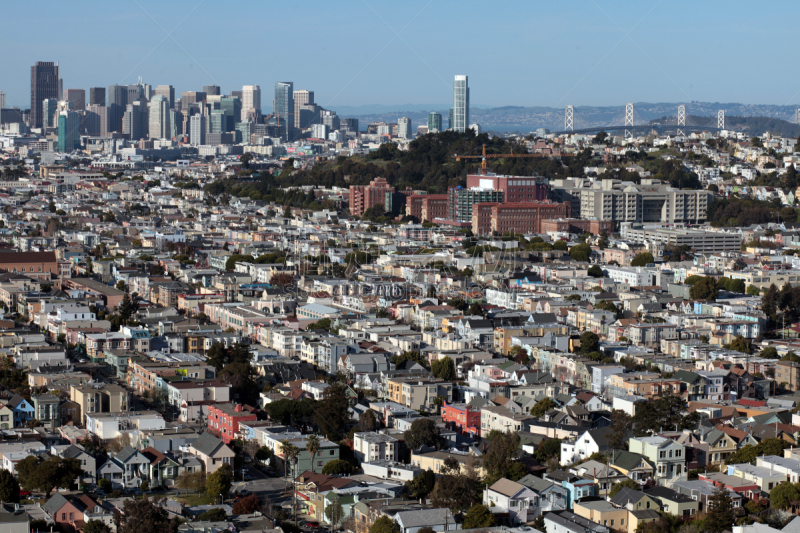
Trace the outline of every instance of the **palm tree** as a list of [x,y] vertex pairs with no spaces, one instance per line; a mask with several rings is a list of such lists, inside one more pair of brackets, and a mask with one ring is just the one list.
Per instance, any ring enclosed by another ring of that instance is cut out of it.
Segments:
[[[281,452],[283,456],[284,467],[286,472],[287,463],[292,462],[292,470],[295,471],[300,450],[294,445],[287,440],[281,441]],[[294,482],[296,475],[296,471],[292,476],[292,485],[293,513],[295,516],[295,525],[296,523],[296,491],[294,486]]]
[[313,434],[308,436],[306,446],[306,448],[310,455],[311,459],[311,470],[314,474],[314,466],[315,458],[320,448],[320,442],[317,436]]

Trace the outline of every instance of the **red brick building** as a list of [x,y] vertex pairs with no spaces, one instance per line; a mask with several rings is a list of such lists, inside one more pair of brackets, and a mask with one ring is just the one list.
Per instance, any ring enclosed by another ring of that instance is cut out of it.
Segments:
[[448,404],[444,402],[441,408],[441,413],[442,419],[445,424],[452,423],[453,426],[459,428],[463,434],[468,434],[472,436],[480,436],[481,420],[481,411],[472,409],[466,404]]
[[449,205],[449,195],[445,194],[432,194],[424,196],[421,202],[421,208],[419,217],[421,221],[433,221],[436,219],[445,219],[448,217]]
[[467,175],[467,189],[476,187],[487,189],[502,190],[504,193],[504,202],[532,202],[548,200],[549,184],[546,178],[539,176],[514,176],[496,175],[491,173],[486,175]]
[[28,276],[33,277],[39,277],[49,281],[51,275],[56,278],[69,277],[70,273],[70,267],[68,262],[59,262],[54,251],[48,252],[4,252],[0,253],[0,270],[4,270],[10,272],[23,273]]
[[364,212],[377,204],[382,204],[386,206],[386,197],[387,193],[394,194],[395,188],[390,186],[385,178],[376,178],[370,182],[369,186],[350,186],[349,209],[352,216],[362,216]]
[[508,231],[512,231],[516,233],[542,233],[542,222],[549,219],[568,218],[571,210],[570,202],[558,203],[549,201],[517,203],[513,202],[501,204],[476,204],[473,208],[473,233],[481,235],[492,234],[502,234]]
[[209,406],[208,415],[208,426],[209,432],[221,439],[225,444],[229,444],[233,440],[235,440],[239,429],[239,424],[243,422],[256,421],[257,417],[255,414],[243,409],[242,405],[238,404],[224,403]]

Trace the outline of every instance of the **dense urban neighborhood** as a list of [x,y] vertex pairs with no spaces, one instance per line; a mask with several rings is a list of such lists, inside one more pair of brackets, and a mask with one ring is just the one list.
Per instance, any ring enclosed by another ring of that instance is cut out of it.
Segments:
[[258,85],[222,96],[216,85],[176,97],[172,86],[120,85],[92,90],[67,89],[47,97],[59,65],[39,62],[32,69],[32,109],[0,108],[0,531],[12,533],[175,533],[268,532],[431,533],[457,530],[565,533],[760,533],[800,531],[800,220],[797,140],[766,132],[754,137],[725,127],[696,130],[679,123],[675,132],[640,129],[495,134],[470,122],[467,76],[455,76],[453,109],[445,127],[438,112],[415,130],[408,118],[365,125],[313,104],[313,93],[276,83],[273,115],[262,116]]

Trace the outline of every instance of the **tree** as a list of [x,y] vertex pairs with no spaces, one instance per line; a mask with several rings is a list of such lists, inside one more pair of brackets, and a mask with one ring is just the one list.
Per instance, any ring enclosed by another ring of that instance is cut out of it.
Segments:
[[707,531],[711,533],[721,533],[726,530],[730,530],[734,520],[734,514],[732,502],[729,490],[723,484],[715,488],[711,497],[708,498],[707,513],[705,526]]
[[476,303],[471,304],[468,310],[467,315],[474,316],[483,316],[483,311],[479,303],[475,302]]
[[177,487],[183,490],[191,490],[197,492],[205,491],[206,483],[206,474],[202,470],[197,472],[184,472],[179,475],[176,481]]
[[269,279],[269,284],[275,287],[283,288],[290,285],[294,284],[294,278],[291,274],[285,273],[276,273]]
[[589,331],[585,331],[580,335],[581,347],[580,349],[582,354],[587,354],[593,352],[598,351],[599,347],[599,339],[598,335],[594,333]]
[[598,247],[602,250],[606,249],[608,246],[609,242],[608,233],[605,231],[603,231],[600,236],[599,240],[598,241]]
[[491,527],[495,526],[495,518],[486,506],[481,504],[475,504],[469,508],[464,518],[462,525],[462,529],[469,529]]
[[198,516],[198,521],[210,521],[214,522],[221,521],[226,521],[228,517],[224,509],[220,508],[214,508],[206,511],[202,513]]
[[160,505],[162,501],[143,499],[139,500],[127,499],[123,507],[123,512],[116,515],[118,520],[117,533],[176,533],[179,523],[176,519],[170,518],[166,509]]
[[630,264],[633,267],[641,267],[654,263],[654,258],[651,252],[643,252],[636,255],[632,260]]
[[622,450],[627,449],[627,441],[632,428],[632,418],[625,412],[621,410],[613,410],[611,417],[611,422],[612,430],[607,437],[609,447],[616,450]]
[[399,524],[389,517],[384,515],[379,518],[374,522],[370,528],[370,533],[400,533],[401,530]]
[[555,401],[548,397],[546,397],[539,401],[531,408],[530,413],[532,417],[541,418],[546,413],[550,410],[559,406]]
[[249,169],[249,164],[253,157],[252,153],[248,152],[246,152],[240,156],[240,161],[244,169]]
[[435,377],[448,381],[456,380],[456,371],[454,361],[449,357],[444,357],[433,362],[431,366],[431,371]]
[[234,505],[232,511],[234,515],[249,514],[261,509],[261,504],[258,495],[254,494],[251,494],[237,501]]
[[772,508],[784,510],[790,507],[792,501],[800,499],[800,492],[795,484],[788,481],[786,481],[773,488],[770,492],[770,504]]
[[0,470],[0,501],[11,503],[19,503],[20,499],[20,485],[12,474],[7,470]]
[[736,351],[743,353],[750,353],[751,349],[750,342],[742,336],[738,335],[730,344],[730,349]]
[[325,389],[323,393],[322,401],[318,402],[314,415],[314,420],[319,429],[320,433],[329,439],[338,442],[345,435],[345,426],[348,421],[348,411],[349,403],[348,398],[345,392],[345,386],[340,383],[336,383]]
[[316,456],[319,451],[320,447],[320,442],[318,436],[312,434],[307,437],[306,446],[306,450],[308,451],[311,458],[311,470],[314,474],[314,465]]
[[569,250],[569,254],[573,260],[580,262],[588,262],[592,252],[591,247],[585,242],[578,245],[574,246]]
[[70,488],[76,479],[84,474],[78,459],[66,459],[54,456],[42,461],[38,456],[29,456],[17,463],[17,471],[20,484],[27,490],[35,490],[48,493],[56,487]]
[[562,240],[556,240],[553,244],[553,248],[554,250],[563,251],[567,251],[568,247],[566,242]]
[[338,498],[335,498],[325,509],[325,515],[332,527],[335,528],[343,518],[344,514],[342,506]]
[[759,456],[772,455],[783,456],[783,451],[789,444],[781,438],[770,438],[764,439],[756,445],[747,445],[737,451],[726,458],[725,462],[730,465],[735,464],[749,463],[753,464]]
[[434,421],[429,417],[415,419],[410,428],[404,432],[404,440],[409,450],[417,450],[421,445],[432,446],[436,446],[439,441],[439,430]]
[[543,442],[537,449],[535,455],[536,458],[540,463],[545,464],[552,458],[559,458],[561,450],[561,439],[555,438],[550,438]]
[[109,533],[110,531],[109,527],[102,521],[96,519],[92,519],[85,523],[84,527],[82,529],[82,533]]
[[359,431],[364,432],[370,432],[375,430],[377,426],[377,421],[374,412],[370,408],[362,413],[359,417]]
[[630,488],[635,490],[639,490],[639,485],[632,479],[627,478],[619,483],[614,484],[609,493],[609,495],[612,499],[622,488]]
[[527,474],[526,470],[523,465],[515,460],[520,444],[520,438],[518,433],[507,432],[502,434],[502,432],[494,436],[484,453],[482,460],[482,465],[486,473],[485,484],[490,486],[503,477],[515,481],[519,480]]
[[127,289],[125,282],[123,280],[119,280],[115,286],[116,289],[122,291],[126,291]]
[[321,472],[326,475],[348,475],[354,473],[354,468],[350,463],[346,461],[341,459],[337,459],[329,462],[325,464]]
[[715,278],[711,277],[702,277],[700,280],[696,281],[690,290],[690,298],[697,300],[699,299],[704,300],[713,300],[717,298],[718,292],[717,282]]
[[224,498],[230,490],[233,480],[233,470],[229,464],[223,464],[221,467],[211,474],[207,475],[206,484],[206,493],[212,500],[212,501],[219,497]]
[[291,470],[288,470],[288,475],[293,478],[297,475],[294,471],[296,463],[300,453],[299,448],[292,444],[287,440],[281,441],[281,449],[280,447],[281,455],[283,460],[285,473],[287,472],[287,467],[291,467]]
[[776,348],[772,347],[773,346],[768,346],[759,353],[759,357],[770,359],[778,359],[780,358]]
[[436,478],[435,474],[430,470],[426,470],[406,483],[406,488],[412,499],[418,500],[427,497],[431,492],[435,486]]
[[760,293],[760,289],[757,287],[753,285],[749,285],[746,290],[746,294],[752,296],[758,296]]
[[598,265],[593,265],[588,269],[587,274],[590,276],[596,278],[602,278],[603,276],[603,272],[602,268]]

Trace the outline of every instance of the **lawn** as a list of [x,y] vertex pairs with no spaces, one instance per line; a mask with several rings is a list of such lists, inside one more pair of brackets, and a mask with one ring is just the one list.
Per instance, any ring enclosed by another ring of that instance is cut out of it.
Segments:
[[208,505],[213,503],[211,497],[205,494],[189,494],[183,495],[174,498],[179,502],[186,506]]

